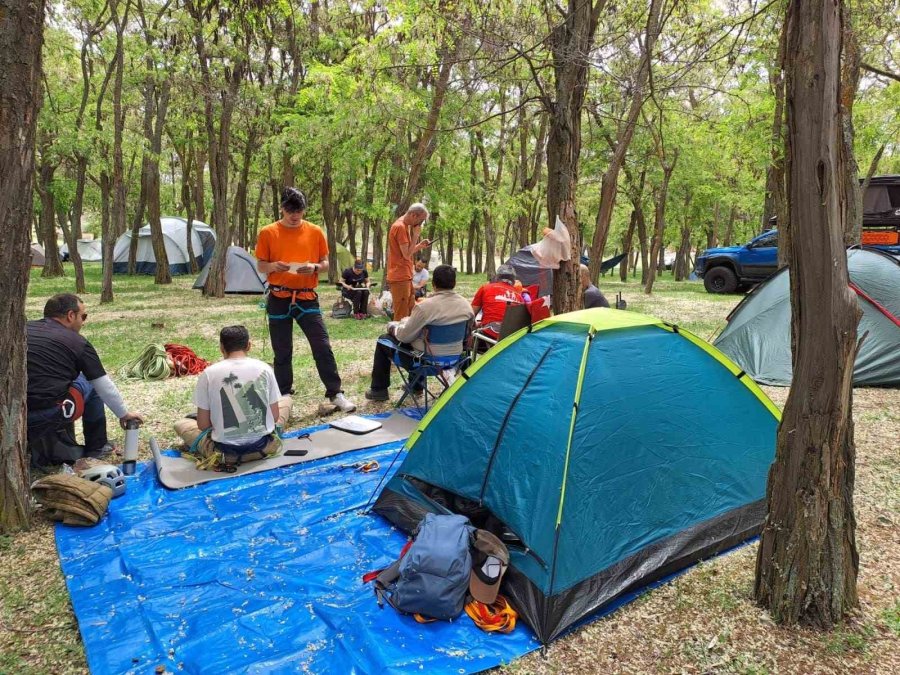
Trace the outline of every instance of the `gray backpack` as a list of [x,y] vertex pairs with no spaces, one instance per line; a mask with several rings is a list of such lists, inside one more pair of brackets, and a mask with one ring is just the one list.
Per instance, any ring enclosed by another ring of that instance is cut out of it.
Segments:
[[458,515],[436,515],[429,512],[419,524],[412,542],[398,560],[375,577],[375,591],[380,607],[385,600],[400,612],[442,620],[453,620],[463,611],[468,591],[471,566],[470,542],[475,529],[466,517]]

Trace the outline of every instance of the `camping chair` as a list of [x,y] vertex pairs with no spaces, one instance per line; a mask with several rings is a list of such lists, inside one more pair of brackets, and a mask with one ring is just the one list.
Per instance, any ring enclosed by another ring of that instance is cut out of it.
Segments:
[[[532,320],[528,305],[522,304],[508,306],[501,324],[494,323],[486,325],[472,333],[473,341],[472,360],[477,359],[478,354],[486,351],[506,337],[531,324]],[[497,334],[497,339],[486,333],[488,329]]]
[[[394,350],[393,361],[403,382],[403,394],[395,406],[399,408],[418,386],[422,385],[424,394],[424,411],[428,410],[430,397],[432,401],[437,398],[453,383],[444,373],[449,370],[457,373],[464,369],[470,360],[465,348],[469,335],[469,320],[447,325],[427,325],[422,333],[425,346],[425,352],[410,349],[405,345],[398,345],[388,339],[378,339],[380,343]],[[433,346],[454,343],[462,343],[460,354],[445,356],[435,355],[430,351]],[[428,389],[428,377],[436,379],[442,388],[435,394]],[[409,366],[403,362],[403,355],[412,362]]]

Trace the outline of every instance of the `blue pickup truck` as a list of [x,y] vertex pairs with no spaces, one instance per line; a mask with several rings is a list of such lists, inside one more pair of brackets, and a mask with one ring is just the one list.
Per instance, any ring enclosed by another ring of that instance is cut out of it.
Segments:
[[[745,245],[707,249],[697,256],[694,272],[701,278],[708,293],[733,293],[763,281],[777,271],[778,230],[772,229],[762,233]],[[900,259],[900,176],[879,176],[873,178],[863,197],[864,207],[862,242],[864,246],[879,249]]]

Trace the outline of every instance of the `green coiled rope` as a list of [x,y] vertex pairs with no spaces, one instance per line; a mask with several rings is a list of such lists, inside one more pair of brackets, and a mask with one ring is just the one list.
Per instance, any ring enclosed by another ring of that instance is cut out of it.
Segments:
[[123,366],[123,371],[126,377],[148,380],[164,380],[172,374],[172,363],[163,346],[158,344],[149,344],[138,357]]

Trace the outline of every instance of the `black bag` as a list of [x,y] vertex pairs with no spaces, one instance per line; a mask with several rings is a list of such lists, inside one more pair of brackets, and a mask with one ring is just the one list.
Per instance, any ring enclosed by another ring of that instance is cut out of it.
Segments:
[[331,314],[332,318],[339,319],[349,318],[352,314],[352,304],[346,299],[342,297],[338,301],[333,304]]
[[67,463],[72,463],[84,456],[85,448],[75,440],[73,424],[69,424],[62,427],[29,439],[28,448],[31,459],[31,466],[35,467]]

